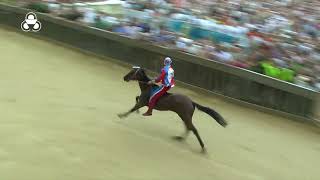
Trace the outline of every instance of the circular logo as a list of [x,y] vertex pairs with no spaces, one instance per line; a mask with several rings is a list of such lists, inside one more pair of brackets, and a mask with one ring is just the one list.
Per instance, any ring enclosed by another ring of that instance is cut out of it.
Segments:
[[26,14],[25,19],[21,24],[21,29],[26,32],[33,31],[33,32],[37,32],[41,30],[41,25],[40,21],[37,20],[37,17],[35,13],[31,12],[30,12]]

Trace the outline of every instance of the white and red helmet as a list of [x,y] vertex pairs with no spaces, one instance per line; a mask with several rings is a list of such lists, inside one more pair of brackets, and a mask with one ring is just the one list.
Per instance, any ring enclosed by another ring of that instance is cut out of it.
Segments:
[[170,57],[166,57],[164,60],[164,65],[171,65],[172,61]]

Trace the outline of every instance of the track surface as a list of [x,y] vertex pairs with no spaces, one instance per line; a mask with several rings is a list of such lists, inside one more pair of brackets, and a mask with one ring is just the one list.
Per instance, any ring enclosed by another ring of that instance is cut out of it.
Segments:
[[183,132],[183,125],[175,114],[168,112],[155,112],[153,117],[147,118],[135,114],[122,121],[115,114],[128,110],[134,103],[134,98],[138,93],[137,84],[123,82],[122,77],[129,69],[108,61],[89,56],[55,44],[25,36],[9,30],[0,28],[0,144],[0,180],[56,180],[60,179],[77,180],[163,180],[241,180],[294,180],[320,179],[319,167],[320,163],[320,132],[318,128],[232,104],[210,95],[176,87],[171,91],[186,94],[198,103],[212,107],[222,114],[230,123],[230,127],[222,128],[206,114],[196,111],[194,121],[208,149],[208,155],[202,155],[195,137],[192,134],[184,144],[174,141],[169,137]]

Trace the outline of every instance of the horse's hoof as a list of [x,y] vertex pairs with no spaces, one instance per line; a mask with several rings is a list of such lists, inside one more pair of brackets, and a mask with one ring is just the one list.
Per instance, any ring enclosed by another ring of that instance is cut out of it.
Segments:
[[207,154],[207,152],[206,148],[202,148],[202,149],[201,153],[206,154]]
[[123,114],[118,114],[118,116],[121,120],[122,119],[125,117]]
[[186,139],[180,136],[173,136],[172,138],[175,140],[180,141],[184,141]]

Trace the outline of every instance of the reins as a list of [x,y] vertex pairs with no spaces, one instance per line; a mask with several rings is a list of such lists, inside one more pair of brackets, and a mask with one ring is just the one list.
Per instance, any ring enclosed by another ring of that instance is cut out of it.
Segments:
[[144,84],[148,84],[148,82],[140,81],[137,80],[137,82]]
[[[135,67],[137,68],[134,74],[133,75],[134,78],[137,79],[136,76],[140,69],[140,67]],[[140,83],[149,85],[148,82],[141,81],[137,80],[134,80]]]

